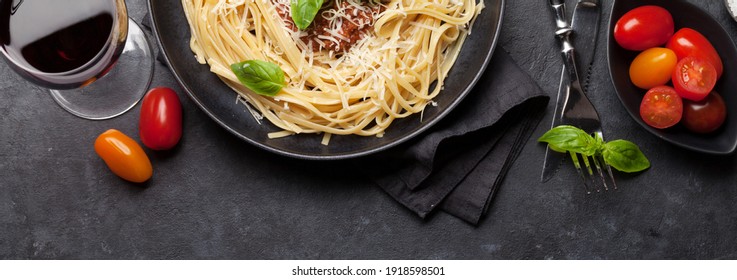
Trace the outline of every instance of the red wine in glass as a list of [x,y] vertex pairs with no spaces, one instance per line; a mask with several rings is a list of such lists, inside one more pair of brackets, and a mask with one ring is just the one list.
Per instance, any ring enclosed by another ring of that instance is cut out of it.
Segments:
[[9,66],[26,79],[40,86],[51,89],[52,96],[66,110],[78,116],[90,119],[105,119],[120,115],[134,106],[148,88],[153,70],[153,61],[148,41],[137,25],[127,17],[127,9],[123,0],[0,0],[0,52]]

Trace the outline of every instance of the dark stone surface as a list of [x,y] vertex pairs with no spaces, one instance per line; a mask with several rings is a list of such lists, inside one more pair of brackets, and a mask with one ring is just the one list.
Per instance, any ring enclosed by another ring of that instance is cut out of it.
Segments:
[[[307,162],[272,155],[246,144],[215,124],[179,91],[183,101],[186,127],[181,145],[171,153],[149,153],[155,168],[155,176],[145,189],[125,182],[113,175],[93,151],[92,143],[99,133],[114,127],[137,139],[138,109],[110,121],[91,122],[73,117],[57,106],[45,90],[26,83],[5,65],[0,65],[0,228],[0,258],[145,259],[215,258],[220,259],[281,259],[285,258],[364,259],[601,259],[694,259],[737,258],[737,161],[734,156],[718,157],[699,154],[672,146],[647,133],[630,118],[615,95],[608,75],[604,45],[607,34],[601,33],[590,96],[603,115],[603,125],[609,139],[625,138],[637,142],[652,161],[652,169],[636,175],[617,174],[620,191],[603,195],[585,195],[572,168],[564,168],[547,184],[538,181],[544,148],[531,138],[494,201],[488,217],[476,228],[446,214],[436,214],[423,221],[410,213],[371,183],[359,179],[341,163]],[[551,15],[544,1],[508,1],[500,43],[550,96],[556,94],[561,65],[554,38]],[[733,37],[737,39],[737,23],[732,21],[720,1],[692,1],[718,19]],[[180,88],[162,65],[158,65],[153,85]],[[133,18],[139,21],[145,15],[145,0],[127,0]],[[611,1],[605,1],[601,30],[605,30]],[[548,115],[534,135],[540,135],[547,126],[552,108],[548,108]]]

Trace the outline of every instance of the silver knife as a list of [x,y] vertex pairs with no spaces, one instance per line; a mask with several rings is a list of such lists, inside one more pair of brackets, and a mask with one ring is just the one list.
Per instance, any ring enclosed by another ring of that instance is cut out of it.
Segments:
[[[585,93],[587,90],[589,78],[594,59],[601,11],[598,0],[579,0],[574,9],[571,27],[573,31],[571,37],[577,53],[578,69],[586,70],[580,74],[582,74],[583,85]],[[544,163],[541,180],[545,182],[549,180],[557,170],[561,162],[564,158],[566,154],[556,152],[546,148]],[[567,86],[570,82],[564,65],[561,76],[554,115],[552,121],[551,128],[560,125],[560,118],[564,100],[563,96]]]

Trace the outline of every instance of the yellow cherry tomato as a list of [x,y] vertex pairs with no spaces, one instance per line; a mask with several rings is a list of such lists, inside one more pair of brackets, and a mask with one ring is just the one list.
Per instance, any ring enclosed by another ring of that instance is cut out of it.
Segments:
[[150,161],[144,151],[138,143],[123,133],[115,129],[111,129],[99,135],[94,144],[94,148],[96,152],[105,162],[111,171],[118,176],[126,180],[137,183],[141,183],[147,181],[153,175],[153,169]]
[[633,61],[629,70],[630,78],[633,84],[639,88],[648,90],[654,87],[667,84],[670,80],[678,60],[676,54],[671,50],[666,48],[654,47],[646,50],[639,54]]

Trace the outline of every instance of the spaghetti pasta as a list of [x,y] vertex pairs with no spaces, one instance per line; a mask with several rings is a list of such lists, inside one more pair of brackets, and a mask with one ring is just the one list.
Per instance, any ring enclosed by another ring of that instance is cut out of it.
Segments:
[[[442,90],[444,80],[458,55],[472,23],[483,7],[483,0],[477,3],[472,0],[393,0],[383,3],[361,3],[368,0],[336,0],[330,7],[327,3],[317,16],[329,22],[320,27],[324,33],[316,35],[296,29],[284,16],[290,8],[289,0],[181,0],[191,31],[190,46],[199,63],[208,64],[211,71],[217,75],[259,114],[284,131],[269,134],[270,137],[281,137],[297,133],[325,133],[322,143],[326,144],[332,134],[344,135],[381,136],[394,120],[422,112]],[[229,65],[246,60],[262,60],[274,63],[283,70],[287,83],[275,97],[256,94],[241,84]],[[347,24],[355,27],[347,34]]]

